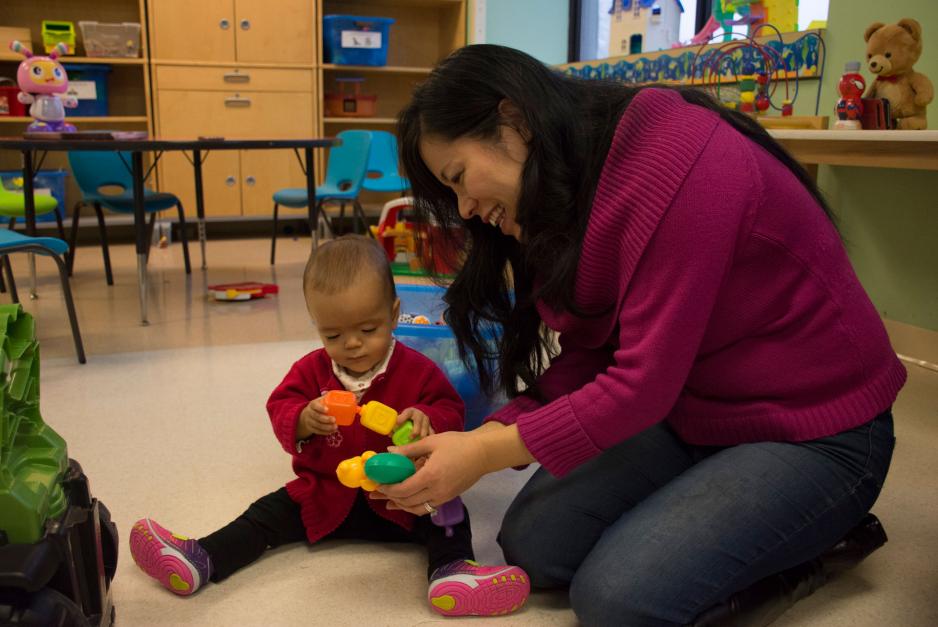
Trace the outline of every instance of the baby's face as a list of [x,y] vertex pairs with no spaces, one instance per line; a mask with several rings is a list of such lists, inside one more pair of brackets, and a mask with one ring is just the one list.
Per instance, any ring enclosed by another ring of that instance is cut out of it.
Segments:
[[337,363],[353,375],[362,375],[377,365],[386,357],[392,340],[392,332],[396,328],[399,315],[399,299],[392,302],[388,300],[384,285],[380,278],[370,273],[364,273],[342,292],[328,295],[309,290],[306,295],[308,308],[329,356]]

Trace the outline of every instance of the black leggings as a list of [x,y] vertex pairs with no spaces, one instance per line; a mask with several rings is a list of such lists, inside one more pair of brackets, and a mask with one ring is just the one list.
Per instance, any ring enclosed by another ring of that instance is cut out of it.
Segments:
[[[229,524],[197,541],[210,555],[213,569],[210,581],[218,582],[258,559],[265,551],[289,543],[305,541],[307,536],[301,517],[299,505],[290,498],[285,487],[256,500],[242,515]],[[428,578],[438,568],[453,561],[474,558],[468,512],[464,508],[465,520],[452,528],[453,536],[447,537],[444,529],[432,523],[429,516],[416,517],[413,530],[409,532],[396,524],[379,516],[369,506],[363,491],[359,490],[353,507],[345,521],[324,539],[354,539],[393,542],[412,542],[426,545],[428,553]]]

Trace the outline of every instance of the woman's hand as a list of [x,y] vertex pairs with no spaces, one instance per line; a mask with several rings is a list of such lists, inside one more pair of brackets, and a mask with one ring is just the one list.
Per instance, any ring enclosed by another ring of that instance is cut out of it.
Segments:
[[422,461],[416,473],[401,483],[380,485],[371,498],[389,498],[388,509],[402,509],[418,515],[428,514],[427,504],[437,507],[461,494],[477,482],[486,472],[486,451],[474,432],[457,432],[451,431],[432,435],[402,447],[389,447],[389,451]]

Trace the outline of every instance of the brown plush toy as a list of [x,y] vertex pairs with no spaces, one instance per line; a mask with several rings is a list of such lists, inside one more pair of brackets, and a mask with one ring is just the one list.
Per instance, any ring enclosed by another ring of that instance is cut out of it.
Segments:
[[864,37],[867,44],[867,58],[868,68],[876,77],[868,89],[865,97],[887,99],[890,105],[891,116],[899,129],[923,129],[927,128],[926,107],[934,98],[934,87],[926,76],[913,70],[913,65],[920,57],[922,50],[922,28],[915,19],[903,18],[896,24],[886,25],[876,21],[866,29]]

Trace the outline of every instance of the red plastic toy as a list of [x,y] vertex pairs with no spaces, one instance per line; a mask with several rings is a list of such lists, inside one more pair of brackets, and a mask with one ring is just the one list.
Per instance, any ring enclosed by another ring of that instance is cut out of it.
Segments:
[[860,64],[857,60],[846,64],[845,71],[840,80],[838,87],[841,97],[837,103],[836,108],[838,119],[833,127],[837,129],[860,129],[863,112],[862,94],[866,86],[863,76],[859,72]]
[[208,286],[209,293],[215,300],[226,301],[241,301],[253,299],[263,298],[269,294],[276,294],[280,291],[276,284],[269,284],[254,282],[241,282],[236,283],[213,285]]

